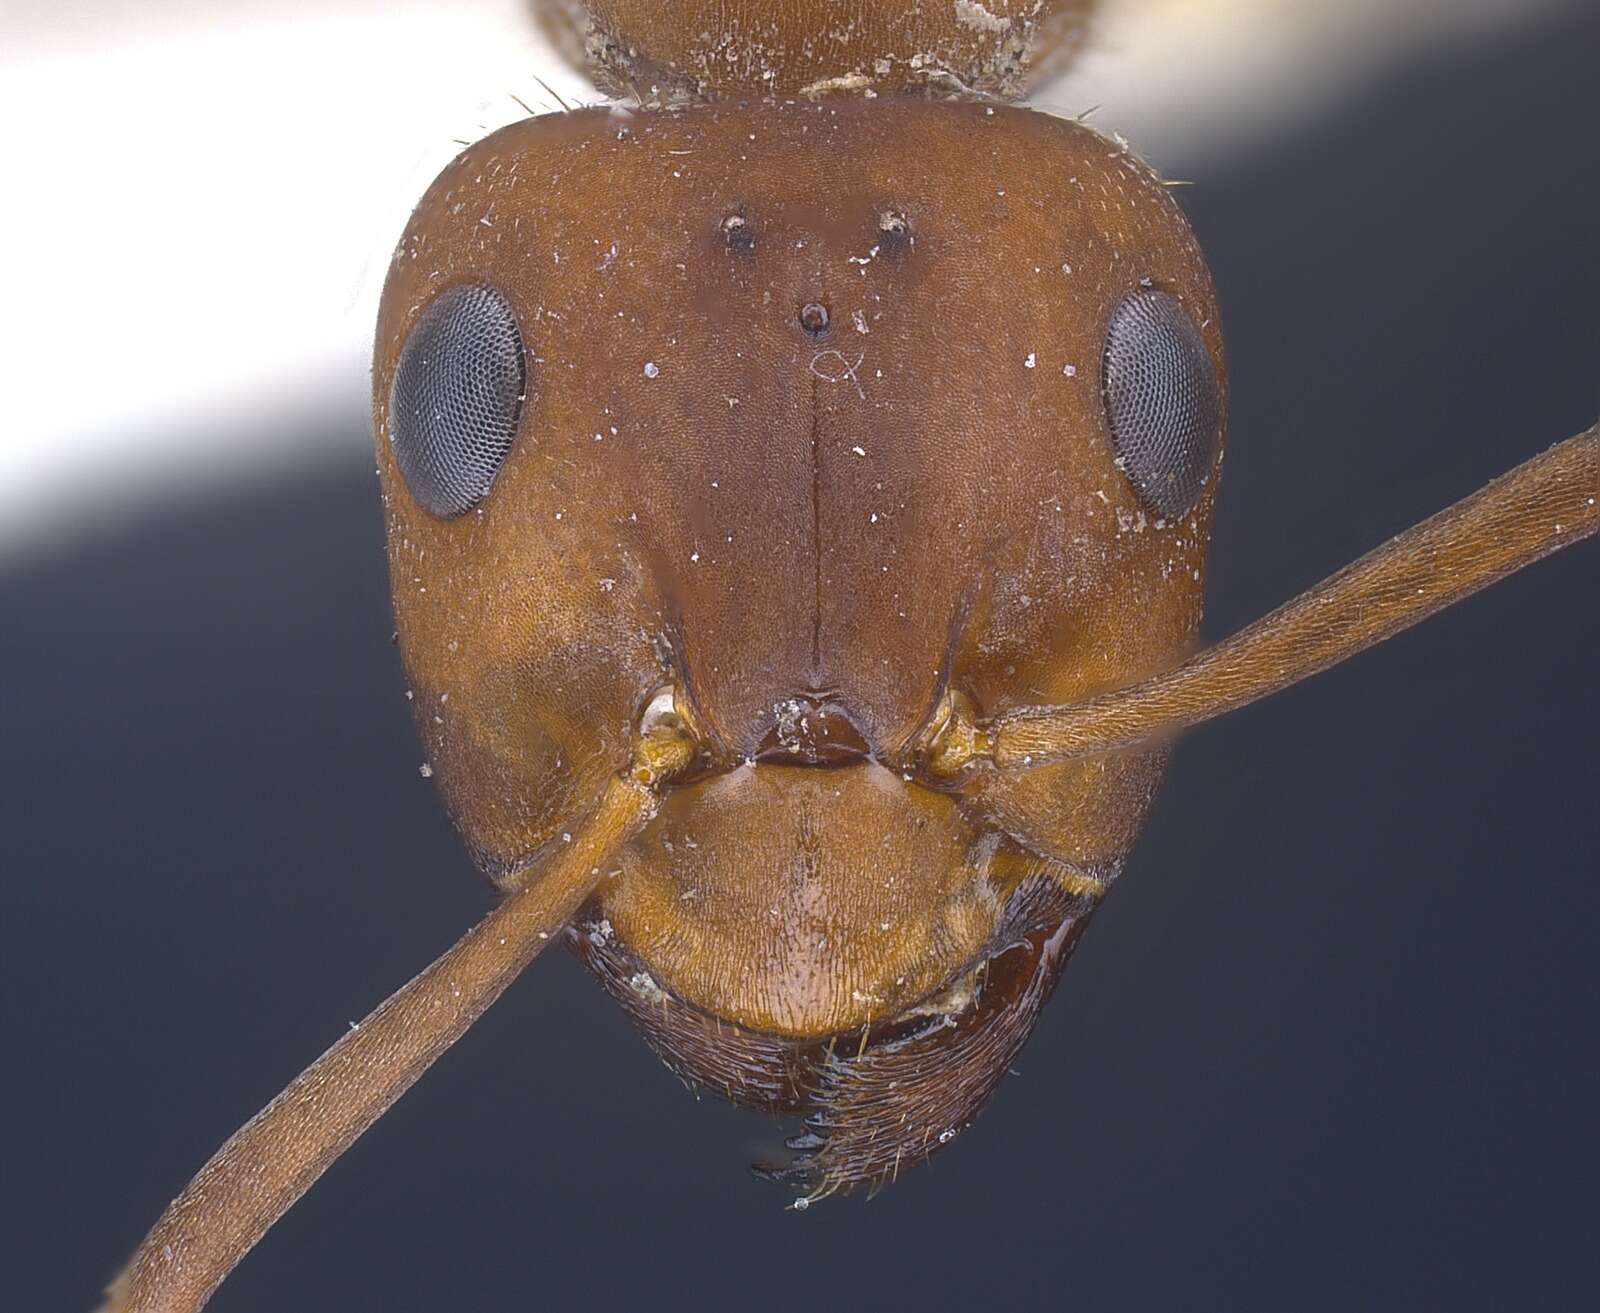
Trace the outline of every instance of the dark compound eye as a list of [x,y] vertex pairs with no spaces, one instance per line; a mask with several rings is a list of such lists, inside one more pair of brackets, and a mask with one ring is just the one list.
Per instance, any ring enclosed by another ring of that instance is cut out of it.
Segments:
[[1117,461],[1144,501],[1162,515],[1176,520],[1193,508],[1212,468],[1220,436],[1221,400],[1218,378],[1200,330],[1174,295],[1144,289],[1124,298],[1112,315],[1104,348],[1102,382],[1104,402]]
[[526,364],[522,341],[511,305],[497,291],[481,285],[459,285],[440,294],[419,317],[401,351],[391,392],[389,437],[399,467],[416,501],[436,516],[453,517],[470,509],[486,495],[512,447],[526,390]]

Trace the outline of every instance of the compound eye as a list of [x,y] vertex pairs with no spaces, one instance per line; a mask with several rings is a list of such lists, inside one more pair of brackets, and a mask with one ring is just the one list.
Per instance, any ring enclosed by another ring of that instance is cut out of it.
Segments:
[[449,518],[464,513],[486,497],[513,445],[526,392],[527,370],[522,340],[512,308],[501,294],[485,285],[459,285],[440,294],[418,318],[401,350],[390,395],[389,439],[403,477],[416,500],[433,515]]
[[1103,398],[1117,461],[1145,503],[1166,518],[1182,518],[1196,503],[1213,466],[1220,438],[1221,396],[1216,371],[1200,330],[1176,296],[1143,289],[1126,297],[1111,315],[1102,362]]

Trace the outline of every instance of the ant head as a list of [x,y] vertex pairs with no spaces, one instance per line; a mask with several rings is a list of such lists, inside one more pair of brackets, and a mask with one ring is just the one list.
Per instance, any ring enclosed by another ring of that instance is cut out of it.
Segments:
[[[458,827],[491,876],[515,889],[627,762],[633,731],[665,707],[700,743],[700,758],[645,831],[618,851],[596,896],[600,974],[643,1008],[668,1059],[699,1080],[770,1107],[769,1088],[807,1089],[835,1126],[830,1182],[872,1179],[885,1145],[919,1156],[973,1112],[1026,1032],[1065,954],[1052,935],[1085,920],[1140,827],[1166,758],[1159,746],[951,784],[923,772],[913,747],[954,701],[992,715],[1045,698],[1068,700],[1128,683],[1180,659],[1196,628],[1226,399],[1217,312],[1204,262],[1168,191],[1126,148],[1072,122],[996,106],[828,100],[815,105],[697,106],[670,113],[589,110],[514,124],[470,149],[442,174],[414,214],[391,269],[377,332],[375,415],[399,640],[429,761]],[[883,1106],[878,1078],[920,1107],[897,1140],[841,1108]],[[854,1043],[870,1063],[844,1071],[818,1056],[829,1043]],[[1009,953],[1009,1005],[974,983]]]
[[[892,117],[860,101],[631,115],[592,110],[514,124],[467,151],[442,174],[414,214],[392,267],[378,326],[374,397],[398,629],[429,761],[472,850],[497,878],[529,863],[625,762],[640,709],[664,682],[676,685],[716,764],[842,755],[895,769],[952,689],[988,715],[1042,699],[1068,701],[1136,680],[1182,656],[1196,631],[1225,400],[1218,315],[1204,262],[1160,180],[1122,147],[1073,122],[981,105],[905,105]],[[1072,859],[1107,856],[1106,841],[1079,821],[1038,826],[1049,849]],[[1087,771],[1065,765],[1048,780],[1005,781],[1009,809],[1029,810]]]

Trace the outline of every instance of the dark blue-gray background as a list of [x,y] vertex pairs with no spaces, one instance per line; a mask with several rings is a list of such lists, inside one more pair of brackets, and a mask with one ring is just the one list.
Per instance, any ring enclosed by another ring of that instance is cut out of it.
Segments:
[[[1600,1072],[1599,543],[1587,543],[1289,694],[1190,734],[1125,880],[1096,919],[1031,1043],[983,1118],[950,1152],[873,1201],[845,1200],[795,1216],[742,1165],[777,1142],[775,1126],[685,1094],[565,955],[546,958],[266,1239],[214,1301],[216,1310],[987,1307],[998,1298],[1064,1307],[1565,1309],[1600,1303]],[[191,1171],[341,1029],[447,945],[489,902],[420,777],[388,615],[375,485],[365,460],[206,496],[0,572],[0,1201],[7,1309],[84,1309]],[[1220,284],[1233,372],[1232,440],[1214,542],[1208,632],[1219,636],[1592,419],[1600,409],[1600,17],[1578,4],[1497,49],[1418,59],[1316,125],[1182,193]]]

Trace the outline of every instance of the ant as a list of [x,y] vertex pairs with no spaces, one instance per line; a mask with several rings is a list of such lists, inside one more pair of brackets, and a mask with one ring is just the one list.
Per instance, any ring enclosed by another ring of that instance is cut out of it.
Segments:
[[1229,398],[1217,299],[1197,243],[1164,183],[1121,142],[1012,104],[1031,59],[1046,63],[1076,32],[1077,7],[961,5],[905,23],[901,6],[865,5],[859,26],[825,26],[827,4],[719,12],[730,26],[710,34],[694,9],[594,0],[578,29],[604,86],[651,89],[652,102],[528,120],[470,147],[434,182],[397,246],[377,332],[373,410],[399,640],[429,770],[473,857],[506,896],[473,930],[330,1049],[220,1150],[163,1216],[112,1292],[112,1308],[196,1309],[265,1231],[551,941],[567,938],[672,1069],[743,1104],[807,1118],[793,1161],[767,1173],[800,1189],[798,1204],[892,1181],[965,1131],[1018,1051],[1146,821],[1176,734],[1316,674],[1600,528],[1600,429],[1573,435],[1216,645],[1196,638]]

